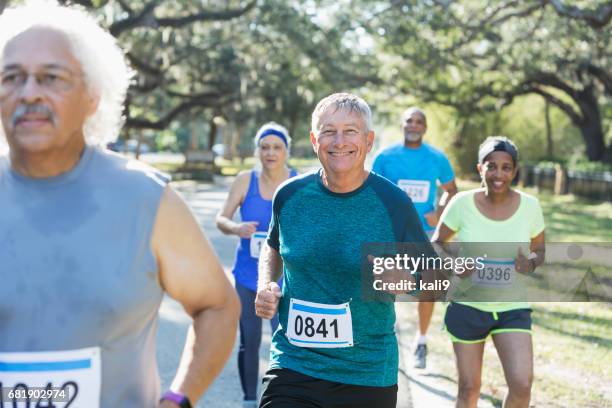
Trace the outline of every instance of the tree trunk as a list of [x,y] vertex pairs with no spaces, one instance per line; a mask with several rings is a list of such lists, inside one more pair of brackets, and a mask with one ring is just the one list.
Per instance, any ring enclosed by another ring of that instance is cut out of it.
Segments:
[[575,100],[579,106],[582,114],[582,119],[580,123],[574,123],[580,129],[586,148],[586,154],[589,161],[601,161],[610,160],[609,156],[606,149],[604,135],[599,107],[596,96],[594,92],[593,86],[588,86],[582,91],[578,92]]
[[459,120],[460,123],[458,132],[455,135],[453,139],[452,146],[453,148],[460,149],[464,146],[464,137],[470,123],[469,117],[460,117]]
[[212,150],[212,147],[215,143],[217,135],[217,126],[218,126],[215,120],[215,116],[214,115],[210,117],[209,124],[209,137],[208,150]]
[[550,104],[548,100],[544,97],[545,109],[545,113],[546,135],[546,146],[547,158],[552,159],[554,154],[552,134],[552,128],[550,118]]
[[239,123],[236,123],[234,128],[231,146],[230,145],[231,158],[240,157],[239,150],[240,140],[245,127],[244,125],[244,121],[240,121]]
[[600,123],[588,122],[581,126],[578,126],[580,130],[586,146],[586,153],[589,161],[597,161],[609,163],[612,163],[612,146],[605,146],[603,131]]
[[0,15],[8,5],[9,4],[9,0],[0,0]]
[[137,144],[135,152],[135,158],[138,160],[140,157],[141,151],[141,147],[143,142],[144,136],[144,131],[143,129],[139,129],[137,133]]
[[187,150],[194,151],[198,151],[199,149],[199,141],[197,125],[194,119],[192,119],[190,129],[191,127],[190,142],[190,148]]

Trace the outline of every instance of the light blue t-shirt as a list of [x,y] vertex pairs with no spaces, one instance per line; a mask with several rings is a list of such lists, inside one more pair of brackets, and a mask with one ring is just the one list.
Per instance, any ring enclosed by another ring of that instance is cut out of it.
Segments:
[[375,159],[372,170],[397,185],[409,195],[419,215],[421,223],[426,231],[432,231],[436,226],[429,226],[424,216],[427,213],[435,209],[435,204],[437,189],[437,182],[444,184],[453,180],[455,176],[453,170],[447,157],[439,150],[426,143],[415,149],[406,147],[399,142],[380,152]]

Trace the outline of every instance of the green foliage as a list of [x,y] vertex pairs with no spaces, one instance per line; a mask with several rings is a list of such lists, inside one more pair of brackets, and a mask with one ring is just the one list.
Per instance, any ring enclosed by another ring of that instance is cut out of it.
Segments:
[[179,152],[184,152],[188,150],[189,145],[191,136],[191,129],[185,126],[181,126],[176,128],[173,132],[175,136],[175,143],[171,146],[171,150],[176,152],[181,151]]
[[[161,132],[156,133],[156,135],[153,139],[155,146],[155,151],[168,151],[177,153],[182,151],[179,136],[174,131],[170,130],[166,130]],[[183,141],[183,143],[188,142],[188,139]]]
[[[304,5],[299,2],[278,0],[262,0],[258,2],[231,0],[226,2],[189,0],[178,2],[163,1],[155,3],[152,13],[146,14],[146,5],[137,0],[126,0],[122,2],[110,2],[96,11],[119,38],[120,43],[128,52],[129,60],[137,71],[135,82],[130,91],[127,126],[165,129],[174,121],[186,121],[195,116],[207,118],[220,116],[237,130],[238,145],[244,145],[262,123],[273,120],[285,125],[295,138],[308,137],[309,115],[318,99],[339,89],[350,89],[376,80],[376,66],[374,61],[352,50],[350,42],[346,41],[354,27],[340,10],[336,10],[338,20],[333,24],[323,24],[319,19],[320,11],[327,6],[314,2]],[[229,18],[220,16],[228,9],[249,11]],[[145,16],[132,27],[120,29],[122,22],[138,19],[143,12]],[[207,14],[217,13],[217,17],[201,18]]]
[[[420,101],[452,106],[458,119],[467,123],[458,134],[457,146],[473,143],[473,132],[491,131],[518,134],[534,133],[523,129],[535,112],[519,105],[524,116],[501,127],[506,118],[498,113],[522,95],[539,94],[556,107],[555,117],[561,114],[566,118],[560,123],[578,128],[577,137],[582,137],[589,160],[612,160],[612,147],[605,136],[609,131],[609,115],[601,114],[609,111],[612,80],[607,69],[612,61],[611,34],[605,23],[598,25],[591,20],[592,10],[610,13],[603,2],[596,2],[572,15],[564,14],[545,2],[485,2],[474,0],[451,2],[433,0],[429,2],[416,1],[398,2],[365,2],[359,19],[374,37],[382,57],[381,76],[391,84],[388,92],[393,98],[407,93]],[[526,157],[534,158],[542,155],[541,144],[533,143]],[[567,151],[578,145],[575,139],[571,145],[563,142],[559,154],[575,154]],[[381,10],[373,14],[368,11],[374,8]],[[537,124],[542,129],[543,120]]]
[[[428,116],[428,130],[424,140],[443,150],[449,157],[458,176],[472,178],[477,177],[476,168],[478,147],[488,135],[505,135],[516,143],[519,149],[521,163],[538,163],[544,161],[564,163],[581,158],[584,162],[584,146],[576,142],[580,136],[577,130],[560,110],[553,107],[550,112],[553,143],[553,157],[547,156],[544,111],[544,103],[541,97],[534,95],[529,95],[516,99],[512,105],[499,112],[478,112],[463,119],[453,108],[434,103],[420,104]],[[399,97],[387,103],[376,99],[378,108],[376,114],[378,121],[387,125],[381,127],[387,134],[378,134],[383,146],[402,140],[399,127],[399,119],[402,111],[407,107],[416,104],[414,99]]]
[[[505,134],[520,146],[522,160],[601,158],[607,147],[612,158],[612,110],[609,69],[612,53],[609,23],[596,12],[607,13],[604,1],[576,2],[573,15],[557,10],[552,2],[484,2],[477,0],[456,1],[320,0],[227,0],[142,2],[138,0],[81,0],[118,38],[136,72],[126,111],[128,127],[162,130],[196,119],[205,125],[214,117],[223,117],[236,146],[247,147],[253,134],[262,123],[273,120],[286,126],[295,140],[307,139],[312,108],[322,96],[345,89],[365,96],[374,109],[377,126],[396,129],[400,111],[411,103],[424,104],[431,118],[428,139],[447,151],[461,174],[473,174],[477,147],[487,135]],[[552,158],[548,153],[543,98],[549,99],[553,146]],[[159,133],[157,145],[183,150],[189,141]]]
[[573,161],[569,163],[568,168],[570,170],[580,172],[591,173],[608,172],[612,172],[612,165],[604,163],[598,162],[593,162],[582,160],[578,161]]

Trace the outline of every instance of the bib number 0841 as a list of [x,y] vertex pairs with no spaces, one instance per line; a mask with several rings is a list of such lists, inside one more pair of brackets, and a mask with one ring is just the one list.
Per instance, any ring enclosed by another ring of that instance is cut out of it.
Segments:
[[353,333],[351,311],[348,303],[338,304],[325,304],[306,301],[292,298],[290,302],[286,335],[289,342],[295,346],[302,347],[336,348],[353,346]]
[[334,319],[328,323],[326,319],[321,319],[319,323],[315,325],[315,320],[311,317],[304,318],[298,314],[295,319],[295,333],[299,336],[303,334],[309,337],[313,337],[317,334],[319,334],[326,338],[332,336],[331,332],[333,328],[333,336],[336,340],[338,337],[338,320]]

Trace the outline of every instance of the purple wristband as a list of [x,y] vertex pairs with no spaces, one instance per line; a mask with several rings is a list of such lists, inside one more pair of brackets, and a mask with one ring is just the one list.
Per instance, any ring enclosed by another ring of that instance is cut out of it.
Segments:
[[177,393],[169,390],[164,393],[160,401],[166,400],[174,402],[181,408],[192,408],[192,406],[189,400],[185,395],[181,393]]

